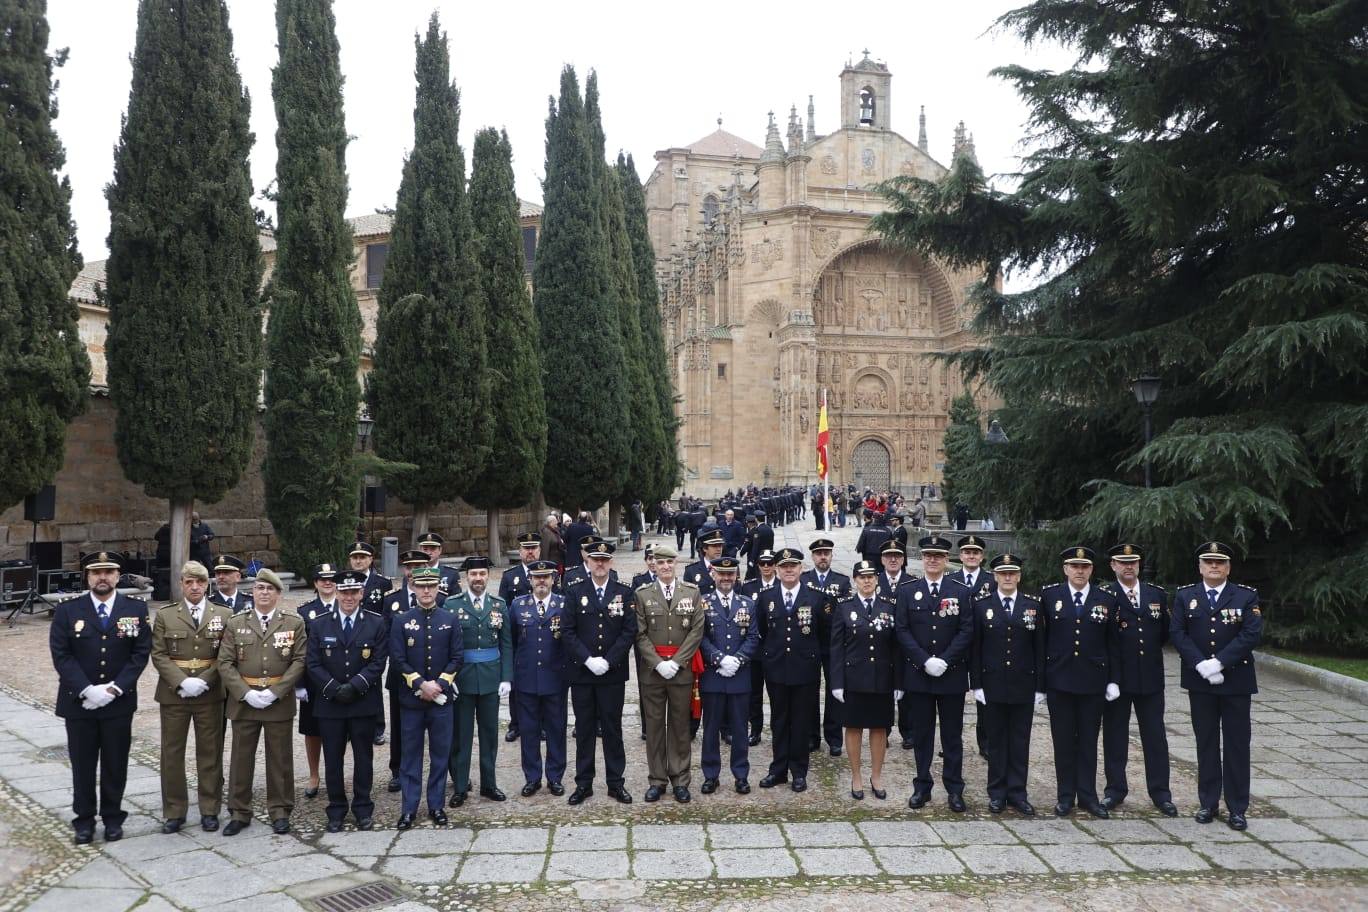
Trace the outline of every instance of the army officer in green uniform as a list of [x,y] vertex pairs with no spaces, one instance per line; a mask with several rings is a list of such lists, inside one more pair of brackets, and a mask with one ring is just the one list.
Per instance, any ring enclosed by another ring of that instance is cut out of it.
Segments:
[[494,801],[505,801],[505,795],[496,785],[495,763],[498,740],[498,717],[500,701],[510,693],[513,674],[513,649],[507,602],[487,590],[490,560],[484,557],[471,557],[462,564],[468,590],[446,600],[443,607],[457,617],[461,626],[464,660],[456,679],[455,735],[452,745],[450,771],[454,793],[448,804],[453,808],[463,805],[470,788],[469,773],[476,720],[479,726],[480,795]]

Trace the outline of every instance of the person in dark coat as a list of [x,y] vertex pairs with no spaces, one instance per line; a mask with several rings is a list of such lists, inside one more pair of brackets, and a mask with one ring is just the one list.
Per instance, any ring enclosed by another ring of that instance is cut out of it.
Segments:
[[[508,570],[501,577],[498,594],[507,606],[511,606],[515,598],[532,592],[532,581],[529,569],[531,564],[541,558],[541,548],[542,536],[535,532],[529,532],[518,534],[519,563]],[[517,740],[519,736],[516,707],[517,703],[516,691],[511,691],[508,696],[509,713],[510,717],[504,741],[511,743]]]
[[889,732],[893,722],[893,698],[898,652],[894,612],[887,603],[877,598],[878,565],[861,560],[853,569],[855,592],[837,603],[831,619],[831,638],[830,671],[833,696],[842,704],[846,751],[849,756],[852,798],[862,800],[864,796],[861,763],[861,749],[864,730],[869,730],[870,761],[870,788],[875,798],[885,800],[886,792],[882,786],[882,772]]
[[[308,783],[304,791],[304,798],[309,799],[317,796],[320,785],[320,767],[323,743],[320,729],[314,716],[313,710],[316,693],[310,676],[306,673],[298,683],[295,695],[298,702],[298,733],[304,736],[308,769]],[[316,621],[336,613],[336,580],[339,572],[337,567],[327,562],[316,566],[313,572],[313,581],[316,597],[300,606],[297,612],[305,624],[306,629]]]
[[751,692],[751,665],[759,648],[759,624],[753,600],[734,591],[740,561],[731,555],[714,560],[711,570],[714,587],[703,599],[705,630],[700,646],[704,669],[699,686],[702,700],[703,743],[701,752],[702,792],[710,795],[718,789],[721,765],[720,736],[724,723],[730,732],[730,769],[738,795],[750,792],[747,721]]
[[760,619],[761,655],[770,702],[773,756],[768,773],[760,782],[761,788],[770,788],[791,780],[790,787],[795,792],[806,791],[809,764],[812,711],[820,679],[821,661],[817,616],[823,610],[824,596],[801,584],[802,552],[785,547],[775,554],[779,577],[778,585],[761,593],[756,609]]
[[[988,593],[994,585],[994,573],[986,572],[982,566],[985,554],[985,541],[976,535],[967,535],[959,539],[958,544],[961,569],[953,572],[949,576],[965,585],[976,599]],[[976,722],[975,730],[978,750],[981,756],[987,758],[987,733],[983,717],[983,704],[975,702]]]
[[[765,681],[761,657],[758,651],[754,659],[750,664],[751,684],[749,711],[749,746],[753,747],[759,744],[763,728]],[[755,579],[748,579],[737,588],[739,592],[749,598],[758,605],[761,593],[779,583],[775,570],[775,558],[772,552],[766,551],[759,555],[755,564],[757,575]]]
[[555,513],[549,513],[540,532],[540,559],[546,560],[552,563],[558,570],[563,568],[565,562],[564,547],[564,538],[559,519]]
[[582,544],[586,539],[596,536],[591,514],[582,510],[578,515],[575,521],[570,523],[563,531],[563,538],[565,543],[564,566],[568,569],[583,564]]
[[885,525],[885,520],[883,515],[871,513],[867,513],[866,524],[862,529],[854,549],[861,554],[862,559],[871,563],[879,563],[884,543],[890,538],[891,534]]
[[831,539],[819,537],[808,545],[814,567],[802,574],[800,581],[806,586],[819,592],[824,598],[823,610],[818,620],[818,628],[825,686],[819,690],[818,701],[813,705],[812,746],[814,750],[820,747],[820,738],[825,737],[831,757],[840,756],[843,741],[840,703],[833,695],[831,659],[831,630],[832,618],[838,603],[848,598],[852,589],[851,578],[830,568],[835,544]]
[[757,510],[753,515],[756,521],[755,527],[751,530],[749,538],[750,542],[747,558],[747,579],[752,579],[759,575],[759,560],[761,553],[774,551],[774,529],[767,521],[767,513],[763,510]]
[[[521,737],[521,765],[525,783],[520,793],[530,798],[541,788],[543,772],[550,792],[557,797],[564,794],[563,776],[566,765],[567,691],[566,658],[562,637],[565,608],[564,596],[551,591],[555,570],[548,560],[538,560],[528,566],[533,580],[533,593],[516,598],[510,608],[513,618],[514,676],[513,689],[516,693]],[[545,736],[544,754],[538,732]]]

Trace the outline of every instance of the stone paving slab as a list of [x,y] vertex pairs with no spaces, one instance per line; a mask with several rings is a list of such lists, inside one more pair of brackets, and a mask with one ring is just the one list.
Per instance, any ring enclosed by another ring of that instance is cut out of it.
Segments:
[[145,885],[136,881],[110,859],[98,858],[64,880],[63,885],[70,887],[99,887],[115,889],[129,888],[142,890]]
[[793,876],[799,873],[792,856],[784,849],[756,848],[743,851],[724,851],[712,853],[718,878],[765,878]]
[[[475,834],[470,829],[458,828],[432,829],[425,828],[398,833],[377,831],[372,833],[352,834],[335,834],[339,836],[356,835],[370,837],[355,846],[348,840],[340,840],[336,846],[362,854],[385,854],[383,836],[392,841],[387,853],[394,855],[435,855],[463,852],[471,848]],[[492,845],[507,837],[499,836],[486,841]],[[542,850],[545,846],[544,840],[542,845],[531,850]],[[487,849],[484,851],[500,851],[500,849]],[[501,833],[505,831],[495,830],[490,833]]]
[[648,880],[707,879],[714,874],[714,866],[710,855],[701,851],[636,851],[632,857],[632,873],[635,878]]
[[216,904],[228,902],[276,890],[279,886],[251,869],[236,869],[230,877],[219,873],[211,873],[158,886],[158,891],[171,901],[183,907],[197,909]]
[[557,826],[552,843],[554,851],[626,850],[627,846],[627,826]]
[[1123,860],[1107,847],[1093,844],[1033,844],[1032,848],[1051,868],[1060,873],[1097,873],[1113,871],[1129,871],[1130,867]]
[[549,828],[529,827],[488,828],[479,832],[470,846],[470,851],[476,853],[514,853],[545,852],[548,846]]
[[198,849],[193,851],[185,852],[141,862],[137,865],[140,876],[155,887],[194,877],[205,875],[215,875],[224,876],[227,872],[235,871],[237,866],[228,858],[205,849]]
[[861,844],[861,837],[853,824],[841,822],[827,823],[784,823],[783,830],[790,844],[795,847],[834,847],[857,846]]
[[548,881],[564,880],[568,881],[585,880],[620,879],[628,877],[630,866],[629,857],[625,851],[553,851],[550,855],[545,876]]
[[[1156,828],[1156,824],[1147,820],[1129,819],[1094,820],[1090,818],[1078,821],[1078,825],[1085,831],[1093,835],[1100,842],[1107,844],[1125,842],[1145,842],[1152,843],[1169,841],[1169,835],[1162,829]],[[1195,829],[1195,822],[1189,821]],[[1163,826],[1160,821],[1157,826]]]
[[713,849],[781,847],[785,845],[784,837],[778,826],[773,824],[709,824],[707,828],[710,842]]
[[879,869],[868,849],[850,847],[852,848],[796,848],[794,852],[798,859],[799,865],[803,873],[812,876],[867,876],[879,874]]
[[913,821],[904,822],[896,821],[870,821],[858,824],[858,829],[869,843],[876,846],[913,846],[942,845],[942,840],[928,823]]
[[1025,846],[967,845],[954,849],[955,853],[971,872],[978,875],[989,875],[1023,873],[1027,874],[1048,873],[1044,863]]
[[705,848],[706,830],[702,824],[650,824],[631,827],[631,842],[634,850],[664,850],[672,852],[678,850],[701,850]]
[[380,863],[380,873],[388,876],[392,876],[409,883],[427,884],[446,883],[454,878],[460,865],[460,857],[425,857],[408,855],[390,857]]
[[144,895],[141,889],[59,888],[50,890],[28,907],[28,912],[71,912],[76,909],[82,912],[124,912],[139,902]]
[[1332,843],[1310,842],[1292,842],[1290,843],[1273,843],[1270,847],[1285,856],[1313,869],[1362,868],[1368,867],[1368,858],[1350,848]]
[[1057,844],[1076,844],[1091,843],[1095,841],[1095,837],[1069,820],[1055,820],[1040,818],[1031,820],[1005,820],[1005,825],[1024,842],[1033,845],[1038,843]]
[[1137,844],[1119,844],[1113,848],[1120,856],[1139,870],[1150,872],[1163,871],[1194,871],[1207,869],[1208,865],[1203,859],[1186,846],[1167,844]]
[[932,823],[931,827],[947,845],[959,845],[1015,844],[1019,842],[1018,835],[997,822],[989,821],[945,821]]
[[1305,821],[1308,825],[1330,837],[1343,840],[1368,840],[1368,820],[1362,819],[1332,818],[1330,819],[1313,819]]
[[1229,870],[1264,870],[1295,869],[1301,867],[1297,862],[1289,860],[1266,847],[1252,842],[1235,844],[1227,843],[1212,843],[1200,846],[1197,850],[1216,866]]
[[466,856],[456,880],[461,883],[519,883],[535,881],[541,877],[546,861],[545,854],[508,854],[471,854]]
[[875,855],[881,867],[890,875],[905,876],[953,875],[962,873],[965,869],[962,863],[951,850],[946,848],[913,846],[905,847],[881,846],[875,848]]
[[281,892],[273,892],[245,898],[213,907],[211,912],[309,912],[306,907],[288,894]]
[[311,855],[287,858],[261,864],[253,864],[252,869],[274,883],[284,886],[290,886],[342,874],[352,870],[346,863],[325,854],[317,853]]

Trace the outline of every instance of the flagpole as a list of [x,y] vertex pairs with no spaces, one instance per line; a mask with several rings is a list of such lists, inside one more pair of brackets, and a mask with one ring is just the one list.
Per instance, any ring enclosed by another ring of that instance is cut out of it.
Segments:
[[[831,515],[827,508],[830,496],[830,454],[831,450],[830,439],[830,416],[827,412],[828,428],[828,440],[825,458],[825,470],[823,480],[823,498],[822,502],[823,518],[823,528],[830,533]],[[824,413],[827,409],[827,390],[824,386],[821,391],[821,408]]]

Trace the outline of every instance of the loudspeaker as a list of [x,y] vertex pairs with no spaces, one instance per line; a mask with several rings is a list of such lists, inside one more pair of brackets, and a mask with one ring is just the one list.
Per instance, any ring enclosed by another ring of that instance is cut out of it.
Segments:
[[30,522],[43,522],[52,521],[55,517],[55,485],[49,483],[37,492],[29,495],[25,499],[25,511],[24,520]]
[[384,486],[369,486],[365,487],[364,507],[367,514],[384,513],[386,509],[386,491]]

